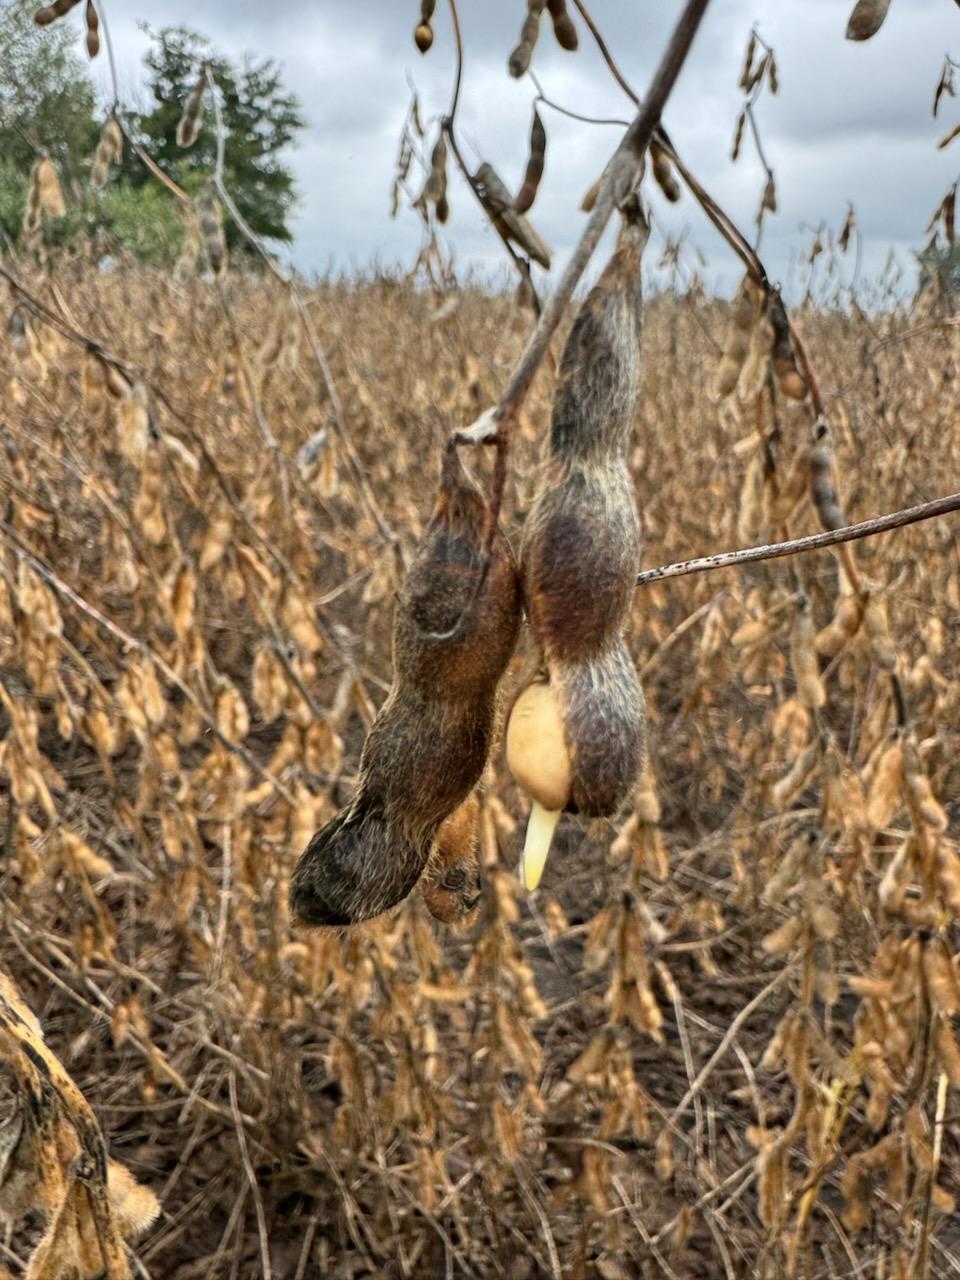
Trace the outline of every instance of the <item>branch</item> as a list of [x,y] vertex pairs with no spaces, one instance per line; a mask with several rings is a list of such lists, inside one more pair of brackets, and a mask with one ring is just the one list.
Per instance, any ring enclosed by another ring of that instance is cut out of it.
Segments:
[[464,50],[457,0],[448,0],[455,38],[456,52],[455,80],[449,112],[441,121],[441,129],[446,136],[455,161],[462,175],[491,225],[497,234],[521,277],[529,288],[535,314],[538,320],[542,313],[541,303],[533,281],[529,262],[518,253],[498,225],[490,216],[475,179],[464,159],[457,140],[454,128],[458,108],[462,82]]
[[588,116],[571,110],[552,100],[545,95],[540,81],[532,69],[528,69],[527,74],[537,90],[537,96],[535,101],[567,117],[582,123],[619,126],[626,129],[630,123],[626,119],[608,117],[604,118]]
[[484,415],[485,429],[478,433],[458,433],[457,442],[473,444],[496,442],[500,451],[504,451],[511,426],[516,418],[553,335],[580,279],[616,207],[636,183],[644,153],[695,37],[709,0],[687,0],[686,6],[655,74],[647,97],[607,165],[593,211],[555,292],[549,301],[496,408],[488,415]]
[[783,542],[732,551],[680,562],[641,572],[637,577],[637,585],[644,586],[653,582],[748,563],[780,558],[849,542],[948,514],[960,510],[960,493],[955,493],[896,512],[876,517],[851,525]]
[[601,54],[612,74],[620,86],[635,105],[640,106],[640,100],[618,68],[598,28],[585,4],[580,0],[572,0],[588,28]]

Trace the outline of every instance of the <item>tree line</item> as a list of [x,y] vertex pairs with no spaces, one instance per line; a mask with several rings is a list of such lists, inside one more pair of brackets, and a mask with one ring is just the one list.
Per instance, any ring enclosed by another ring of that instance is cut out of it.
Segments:
[[[69,21],[42,30],[33,24],[30,6],[15,3],[0,11],[0,235],[11,244],[21,235],[32,167],[40,155],[47,154],[56,165],[66,200],[66,213],[45,223],[44,236],[48,243],[94,242],[101,252],[129,251],[148,263],[164,264],[178,257],[185,232],[177,206],[128,147],[108,186],[98,191],[89,182],[90,165],[110,104],[101,102],[78,48],[77,33]],[[291,241],[289,222],[296,200],[294,178],[285,155],[305,123],[297,100],[283,85],[280,67],[272,60],[245,55],[238,63],[218,53],[203,36],[181,25],[154,31],[145,59],[141,109],[124,110],[124,124],[134,138],[189,195],[197,195],[213,171],[216,157],[216,130],[209,110],[190,149],[179,148],[175,136],[183,104],[207,62],[220,89],[226,138],[224,176],[241,212],[259,236],[279,244]],[[247,245],[227,227],[229,246],[242,254]]]

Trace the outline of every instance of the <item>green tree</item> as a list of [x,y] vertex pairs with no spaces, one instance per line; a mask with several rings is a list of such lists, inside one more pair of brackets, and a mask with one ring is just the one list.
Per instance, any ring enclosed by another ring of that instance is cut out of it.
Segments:
[[[197,82],[203,62],[207,60],[222,94],[224,125],[226,135],[224,179],[241,212],[256,233],[270,240],[288,242],[291,238],[287,220],[295,200],[293,177],[281,154],[304,124],[296,98],[284,91],[278,66],[271,60],[258,61],[247,54],[239,67],[211,50],[208,40],[184,27],[160,29],[146,61],[149,93],[154,108],[138,115],[137,128],[144,147],[187,191],[196,192],[215,168],[216,134],[211,103],[206,99],[204,117],[195,142],[188,150],[177,146],[176,131],[184,103]],[[130,179],[139,185],[151,180],[142,170],[129,169]],[[234,249],[244,243],[228,225],[228,236]]]
[[57,167],[68,205],[75,193],[99,134],[95,91],[81,57],[77,54],[80,38],[76,24],[66,19],[41,30],[32,21],[33,4],[0,3],[0,224],[9,236],[15,237],[20,229],[30,171],[38,151],[47,151]]

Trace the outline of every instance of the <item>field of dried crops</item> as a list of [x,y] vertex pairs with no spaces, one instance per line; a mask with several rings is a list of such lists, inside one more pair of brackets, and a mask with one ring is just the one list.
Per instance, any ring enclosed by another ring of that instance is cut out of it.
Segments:
[[[365,730],[391,682],[390,625],[400,566],[428,519],[441,440],[497,399],[529,329],[529,312],[469,289],[445,297],[387,279],[306,291],[342,404],[342,432],[286,294],[265,280],[227,276],[225,311],[213,286],[124,266],[108,274],[76,259],[17,271],[65,328],[94,336],[128,369],[135,391],[21,305],[0,353],[0,805],[0,960],[99,1118],[112,1154],[160,1198],[161,1216],[134,1244],[133,1274],[167,1280],[386,1276],[907,1278],[960,1275],[958,1195],[960,1055],[950,1022],[960,1006],[960,856],[960,556],[951,517],[856,544],[857,597],[830,551],[638,589],[629,640],[649,702],[651,769],[633,806],[616,824],[565,819],[540,891],[528,900],[515,875],[527,806],[496,751],[482,793],[483,897],[477,921],[456,932],[437,927],[416,893],[396,915],[343,936],[294,929],[287,908],[289,873],[309,837],[351,793]],[[642,408],[631,461],[646,542],[642,566],[815,530],[808,406],[770,400],[763,382],[719,404],[712,393],[726,321],[722,304],[664,295],[648,306]],[[960,462],[958,329],[908,312],[798,312],[828,410],[841,503],[851,522],[952,491]],[[543,371],[527,403],[508,483],[504,526],[517,538],[549,412],[552,374]],[[28,1195],[0,1253],[0,1274],[20,1275],[42,1225]],[[0,1141],[0,1206],[30,1177],[22,1150]]]

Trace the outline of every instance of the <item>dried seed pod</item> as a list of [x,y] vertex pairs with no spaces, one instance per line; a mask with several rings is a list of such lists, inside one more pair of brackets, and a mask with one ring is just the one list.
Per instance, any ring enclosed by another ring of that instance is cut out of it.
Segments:
[[40,26],[45,26],[68,13],[78,4],[80,0],[54,0],[54,3],[43,7],[34,13],[34,22]]
[[12,310],[8,321],[7,332],[11,348],[19,360],[27,359],[32,353],[31,338],[27,312],[23,303],[17,303]]
[[732,394],[736,387],[750,348],[750,341],[753,330],[761,315],[761,292],[749,275],[745,275],[733,300],[720,366],[717,372],[714,393],[718,398],[724,398]]
[[147,390],[141,382],[134,384],[119,405],[117,422],[119,450],[129,462],[138,467],[142,467],[152,433]]
[[826,694],[820,674],[814,639],[812,612],[809,598],[804,595],[799,599],[791,633],[791,661],[801,702],[810,709],[822,708],[826,701]]
[[352,802],[311,840],[294,870],[290,900],[294,914],[306,924],[344,926],[372,918],[395,906],[411,892],[431,859],[442,824],[470,796],[484,768],[492,734],[497,685],[515,646],[520,620],[520,594],[516,569],[507,540],[497,531],[485,578],[483,542],[486,512],[481,493],[467,478],[454,447],[447,447],[434,514],[397,599],[394,623],[394,683],[370,730],[361,757],[359,786]]
[[879,30],[887,15],[892,0],[857,0],[848,22],[845,37],[850,40],[861,41],[869,39]]
[[870,641],[875,660],[884,670],[891,671],[896,670],[897,660],[897,649],[890,634],[885,601],[880,595],[872,594],[868,599],[864,608],[864,626]]
[[435,10],[436,0],[421,0],[421,16],[420,21],[415,30],[414,37],[417,47],[421,54],[428,52],[432,45],[434,37],[431,22]]
[[585,213],[590,213],[594,208],[603,178],[602,174],[590,187],[582,199],[580,206],[581,211]]
[[814,443],[810,452],[810,474],[811,494],[822,526],[829,530],[843,528],[846,522],[833,481],[833,455],[831,438],[826,424],[821,421],[814,426]]
[[513,204],[517,214],[525,214],[533,205],[543,173],[547,138],[545,130],[538,112],[534,106],[530,138],[530,150],[522,186]]
[[41,155],[34,165],[24,221],[24,231],[30,232],[38,228],[43,217],[59,217],[65,214],[66,209],[55,166],[47,155]]
[[479,166],[474,177],[477,193],[488,215],[501,234],[508,240],[516,244],[535,261],[548,270],[551,259],[551,250],[522,215],[517,212],[508,190],[491,165],[485,162]]
[[85,19],[87,29],[85,39],[87,52],[90,59],[96,58],[100,50],[99,16],[93,0],[86,0]]
[[111,167],[122,159],[123,149],[123,136],[119,123],[112,114],[104,124],[93,158],[90,177],[91,185],[98,190],[105,185],[109,177]]
[[553,27],[554,35],[558,43],[564,50],[572,52],[577,50],[579,45],[577,30],[575,25],[567,10],[566,0],[547,0],[547,8],[550,15]]
[[773,332],[772,363],[778,389],[781,394],[793,399],[802,400],[807,396],[807,386],[797,364],[790,333],[789,323],[779,293],[774,292],[769,295],[768,306],[768,314]]
[[793,801],[810,783],[817,768],[818,758],[818,750],[816,744],[810,744],[796,759],[788,770],[772,787],[770,793],[771,803],[776,811],[781,811],[787,808]]
[[733,143],[731,149],[731,161],[735,163],[739,159],[746,122],[746,111],[742,109],[738,116],[735,131]]
[[438,221],[445,223],[449,214],[449,207],[446,194],[447,190],[447,148],[444,134],[442,129],[431,154],[431,169],[419,201],[425,203],[432,203],[435,207]]
[[946,812],[935,796],[930,779],[915,767],[905,769],[905,779],[912,802],[924,823],[935,831],[942,832],[947,831],[948,821]]
[[775,97],[779,91],[779,85],[778,70],[775,58],[772,52],[768,55],[767,62],[767,74],[770,91]]
[[201,195],[197,208],[200,232],[203,239],[203,245],[210,268],[215,276],[220,277],[224,274],[227,264],[227,253],[220,208],[212,186],[208,186]]
[[889,825],[899,805],[901,784],[903,780],[903,749],[902,742],[898,740],[889,746],[877,762],[869,792],[867,808],[867,818],[870,825],[874,830],[883,830]]
[[533,51],[538,38],[541,18],[547,0],[528,0],[528,11],[523,24],[518,44],[511,54],[508,63],[509,73],[515,78],[520,78],[528,70]]
[[[766,211],[775,214],[778,209],[775,178],[771,172],[767,177],[762,196],[760,208],[760,215]],[[761,216],[756,221],[760,222]]]
[[[643,695],[622,635],[631,608],[640,548],[635,492],[624,460],[640,387],[641,256],[649,231],[636,195],[625,211],[617,247],[600,279],[579,310],[563,355],[553,406],[550,434],[534,500],[525,523],[521,556],[526,612],[550,679],[523,692],[512,708],[508,728],[509,759],[534,802],[522,863],[524,882],[531,888],[540,875],[559,810],[566,808],[590,817],[613,815],[633,791],[643,764],[645,737]],[[541,753],[520,751],[527,719],[542,739]]]
[[192,145],[196,139],[203,118],[204,96],[207,85],[207,64],[203,62],[197,82],[184,103],[183,110],[177,126],[176,137],[178,146],[186,148]]
[[834,657],[857,634],[863,618],[863,610],[860,598],[856,594],[851,593],[841,596],[832,619],[816,636],[815,645],[818,652],[829,658]]
[[653,175],[657,183],[667,200],[674,203],[679,202],[681,191],[668,157],[664,150],[655,140],[650,143],[650,152]]
[[445,820],[438,833],[435,850],[420,885],[420,892],[431,915],[443,924],[463,924],[475,913],[481,895],[481,880],[478,854],[480,807],[475,791]]

